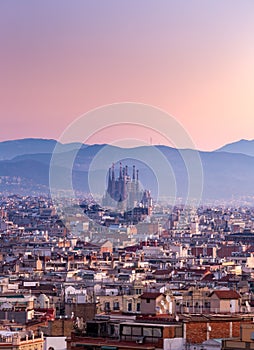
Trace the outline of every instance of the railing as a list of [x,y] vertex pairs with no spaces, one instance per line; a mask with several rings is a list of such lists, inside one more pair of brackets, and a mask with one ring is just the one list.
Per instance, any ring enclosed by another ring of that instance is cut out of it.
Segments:
[[5,335],[1,335],[0,338],[0,343],[6,343],[15,345],[20,344],[25,342],[29,342],[37,340],[43,340],[43,334],[42,332],[40,336],[36,336],[32,333],[33,334],[23,334],[23,332],[19,333],[8,334],[8,331],[5,337]]

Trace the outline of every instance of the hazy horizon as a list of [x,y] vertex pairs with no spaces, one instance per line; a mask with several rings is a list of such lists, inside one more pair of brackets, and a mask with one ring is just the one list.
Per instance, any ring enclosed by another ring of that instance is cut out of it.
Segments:
[[[178,148],[173,145],[165,144],[146,144],[134,146],[121,146],[103,142],[89,143],[84,143],[81,141],[77,141],[63,142],[53,138],[43,137],[23,137],[19,138],[15,138],[11,139],[0,140],[0,143],[5,142],[13,141],[34,140],[43,140],[50,141],[50,140],[59,142],[65,145],[70,144],[80,143],[81,144],[90,146],[97,145],[108,145],[117,147],[128,148],[132,148],[146,146],[163,146],[175,148],[177,149]],[[230,142],[226,144],[222,144],[222,145],[215,149],[210,150],[196,149],[197,150],[203,152],[212,152],[232,143],[243,141],[247,141],[249,142],[254,141],[254,138],[249,140],[245,139],[241,139]]]

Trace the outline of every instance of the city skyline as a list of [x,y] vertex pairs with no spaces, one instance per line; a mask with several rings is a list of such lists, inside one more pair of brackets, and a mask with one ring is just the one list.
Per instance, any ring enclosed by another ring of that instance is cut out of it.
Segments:
[[1,0],[0,5],[0,119],[0,349],[27,350],[151,350],[254,349],[254,63],[254,0],[218,0],[106,0],[42,0]]

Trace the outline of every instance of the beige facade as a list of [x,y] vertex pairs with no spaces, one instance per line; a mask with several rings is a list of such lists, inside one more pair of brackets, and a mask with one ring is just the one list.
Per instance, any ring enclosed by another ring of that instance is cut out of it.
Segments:
[[107,296],[98,296],[97,299],[98,300],[97,307],[97,313],[120,311],[126,313],[140,313],[141,307],[141,302],[140,295],[111,295]]
[[123,296],[121,295],[105,295],[101,296],[97,296],[97,302],[96,306],[97,310],[96,311],[98,314],[106,312],[118,311],[123,309]]
[[236,291],[232,290],[216,290],[211,293],[210,298],[210,310],[211,312],[220,313],[235,313],[240,312],[241,306],[241,297]]
[[141,300],[140,295],[124,295],[123,298],[123,312],[128,313],[128,312],[132,313],[140,313],[141,311]]
[[229,350],[250,349],[254,349],[254,323],[249,323],[251,324],[242,324],[241,327],[240,334],[240,338],[238,339],[225,339],[222,344],[222,349],[225,350]]
[[179,301],[176,306],[176,311],[180,313],[184,313],[188,312],[193,313],[208,313],[210,310],[210,301],[209,294],[210,296],[210,291],[207,287],[203,288],[201,288],[191,287],[189,290],[183,293],[182,300]]
[[252,324],[242,324],[241,327],[241,333],[240,337],[242,341],[249,342],[253,342],[254,345],[254,323],[250,323]]
[[218,313],[235,313],[240,312],[240,302],[239,298],[234,297],[229,295],[228,298],[224,297],[223,298],[219,296],[215,292],[211,294],[210,299],[210,308],[211,312]]
[[0,350],[43,350],[43,348],[44,340],[42,332],[40,337],[36,337],[32,334],[23,336],[23,334],[16,332],[14,332],[0,331]]
[[150,315],[163,314],[170,314],[174,313],[174,305],[172,297],[168,294],[168,295],[161,293],[147,292],[142,294],[141,299],[141,313],[145,315],[152,314]]

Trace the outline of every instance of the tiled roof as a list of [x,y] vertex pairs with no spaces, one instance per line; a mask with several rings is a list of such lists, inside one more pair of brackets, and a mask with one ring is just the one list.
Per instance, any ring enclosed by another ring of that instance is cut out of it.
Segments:
[[211,297],[214,293],[219,299],[240,299],[241,297],[236,291],[230,290],[222,290],[218,291],[214,291],[211,293]]
[[209,273],[207,274],[202,278],[202,282],[207,281],[205,282],[212,281],[216,278],[215,277],[213,273]]

